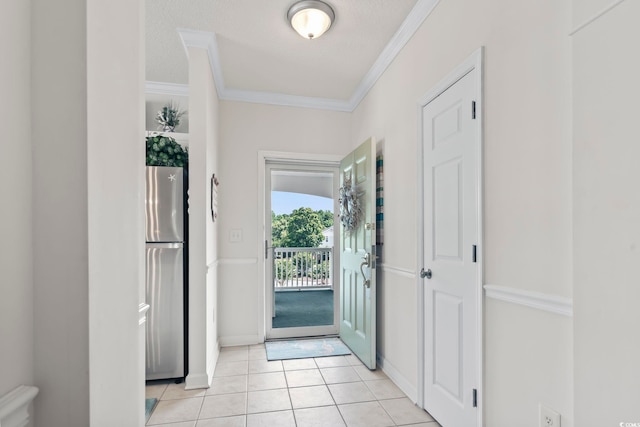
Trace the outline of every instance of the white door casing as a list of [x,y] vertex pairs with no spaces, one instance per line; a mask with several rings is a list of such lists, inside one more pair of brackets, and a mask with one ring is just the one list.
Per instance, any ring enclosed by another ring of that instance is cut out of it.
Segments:
[[370,369],[376,369],[376,254],[375,207],[376,185],[376,148],[374,139],[370,138],[343,159],[340,165],[340,186],[349,180],[355,189],[361,212],[357,227],[349,232],[340,223],[340,280],[341,284],[340,301],[340,337],[353,352]]
[[[321,172],[333,174],[333,188],[338,189],[338,161],[332,159],[336,157],[300,155],[286,153],[274,153],[264,160],[264,240],[262,244],[262,257],[264,261],[265,285],[265,339],[277,339],[329,335],[334,335],[338,333],[339,280],[334,280],[334,320],[333,325],[327,325],[281,328],[272,328],[272,320],[275,315],[275,298],[273,274],[273,257],[271,219],[271,177],[273,171],[290,171],[314,173]],[[333,270],[330,274],[333,278],[337,277],[339,263],[335,262],[338,249],[335,246],[333,254],[334,259]],[[335,194],[333,211],[337,211],[337,199]]]
[[422,381],[420,403],[442,426],[481,426],[481,412],[478,408],[481,388],[481,297],[482,293],[481,242],[481,121],[479,116],[481,71],[472,59],[470,67],[460,68],[421,105],[420,112],[421,127],[422,213],[422,236],[419,265],[422,269],[419,281],[421,301]]

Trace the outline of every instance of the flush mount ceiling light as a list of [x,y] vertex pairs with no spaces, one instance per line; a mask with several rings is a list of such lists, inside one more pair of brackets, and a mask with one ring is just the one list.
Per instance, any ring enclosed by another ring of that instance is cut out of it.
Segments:
[[309,39],[318,38],[330,28],[335,17],[333,9],[327,4],[318,0],[305,0],[295,3],[289,10],[287,16],[293,28],[303,37]]

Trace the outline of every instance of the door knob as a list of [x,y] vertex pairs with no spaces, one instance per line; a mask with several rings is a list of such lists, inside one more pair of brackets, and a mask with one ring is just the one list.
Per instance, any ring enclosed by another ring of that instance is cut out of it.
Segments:
[[429,269],[425,270],[423,267],[420,272],[420,277],[423,278],[431,279],[432,277],[432,271]]

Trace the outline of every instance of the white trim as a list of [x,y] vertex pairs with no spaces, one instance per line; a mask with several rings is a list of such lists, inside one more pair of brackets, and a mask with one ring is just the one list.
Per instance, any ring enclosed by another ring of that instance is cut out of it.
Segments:
[[379,367],[407,396],[413,403],[417,403],[417,390],[415,386],[411,384],[411,382],[400,373],[398,369],[382,356],[377,352],[376,358]]
[[186,84],[181,84],[164,82],[146,81],[145,84],[145,94],[153,94],[173,96],[189,97],[189,86]]
[[[339,324],[334,320],[334,324],[332,325],[309,326],[297,327],[267,328],[266,340],[292,338],[314,337],[322,336],[339,335]],[[334,310],[334,318],[339,316],[339,310]],[[339,297],[338,293],[334,291],[335,296]]]
[[494,299],[504,301],[544,311],[569,317],[573,317],[573,304],[572,299],[555,295],[542,293],[503,286],[488,284],[484,286],[486,297]]
[[[265,199],[267,180],[267,172],[269,165],[278,164],[293,166],[309,166],[319,168],[337,168],[343,156],[305,153],[284,152],[259,150],[257,154],[258,186],[258,221],[257,225],[258,235],[257,247],[260,255],[258,262],[258,270],[262,275],[260,289],[258,295],[260,311],[259,315],[258,330],[265,337],[273,330],[268,326],[267,319],[272,313],[266,307],[266,298],[271,297],[271,288],[266,276],[267,272],[264,255],[264,241],[267,233],[266,212],[267,201]],[[338,324],[338,312],[334,310],[334,325]],[[334,285],[334,292],[337,297],[339,290],[339,285]],[[334,174],[334,188],[337,189],[337,174]],[[334,211],[336,208],[337,198],[334,198]],[[339,264],[334,261],[334,268],[338,268]]]
[[225,88],[221,93],[220,98],[224,100],[263,104],[304,108],[311,108],[341,112],[352,112],[354,108],[350,102],[344,100],[314,97],[308,97],[267,92],[249,91]]
[[214,372],[219,358],[220,352],[220,346],[218,341],[217,340],[214,346],[214,351],[212,357],[207,360],[207,372],[210,373],[210,384],[212,383],[213,375]]
[[221,260],[217,259],[207,264],[207,271],[213,270],[217,268],[220,263],[220,261]]
[[[422,107],[430,102],[470,72],[476,69],[476,101],[477,105],[476,116],[478,123],[478,132],[476,136],[479,141],[477,187],[477,228],[478,232],[477,253],[478,272],[477,281],[477,328],[476,335],[478,340],[476,344],[477,362],[476,366],[478,398],[477,425],[482,427],[484,414],[483,397],[484,373],[483,369],[484,361],[484,301],[482,297],[483,273],[483,165],[483,135],[484,131],[483,122],[483,99],[484,95],[483,78],[484,47],[480,47],[445,77],[430,89],[417,105],[418,123],[417,148],[417,168],[418,172],[417,195],[418,204],[417,227],[417,266],[420,268],[424,258],[423,238],[424,234],[424,177],[422,136]],[[425,358],[424,325],[425,319],[424,306],[424,288],[423,279],[416,275],[418,322],[418,361],[417,372],[418,376],[417,387],[417,405],[422,408],[424,399],[424,373]]]
[[140,303],[138,313],[139,311],[139,318],[138,323],[139,321],[139,326],[143,325],[146,321],[147,320],[146,313],[149,309],[151,305],[144,303]]
[[[207,49],[211,68],[219,99],[224,100],[306,108],[312,108],[342,112],[353,112],[382,75],[441,0],[418,0],[413,8],[355,89],[349,100],[308,97],[266,92],[240,90],[226,87],[221,64],[216,37],[214,33],[181,28],[177,30],[188,58],[188,47]],[[160,93],[166,95],[176,95],[168,91]]]
[[350,100],[351,112],[355,109],[378,80],[422,24],[438,4],[440,0],[418,0],[413,8],[374,63],[371,68],[364,77],[354,92]]
[[573,29],[569,34],[571,37],[600,18],[625,1],[623,0],[615,0],[609,5],[584,22]]
[[188,47],[198,48],[207,50],[211,70],[218,95],[222,100],[226,89],[223,76],[217,43],[216,33],[179,28],[178,27],[177,32],[183,44],[187,57],[189,57]]
[[211,374],[205,373],[192,374],[188,374],[185,380],[185,390],[205,389],[209,388],[211,383],[213,372]]
[[219,342],[221,347],[228,347],[244,345],[250,345],[259,344],[264,342],[264,338],[260,338],[260,336],[256,334],[257,335],[247,335],[225,336],[220,336]]
[[186,52],[188,58],[188,52],[187,48],[191,47],[205,49],[209,49],[210,45],[215,43],[215,34],[211,32],[201,31],[183,28],[177,28],[178,35],[181,39]]
[[28,410],[30,404],[40,390],[37,387],[31,386],[20,385],[0,398],[0,426],[5,427],[21,427],[26,426],[29,422],[29,415]]
[[217,260],[217,264],[220,265],[246,265],[255,264],[258,262],[257,258],[224,258]]
[[387,264],[381,264],[379,265],[383,272],[387,273],[391,273],[404,277],[412,279],[416,279],[416,272],[413,270],[406,269],[389,265]]
[[258,151],[259,161],[263,166],[266,162],[271,163],[278,163],[292,165],[297,165],[322,166],[335,167],[339,165],[342,159],[341,155],[302,153],[287,152],[267,151]]

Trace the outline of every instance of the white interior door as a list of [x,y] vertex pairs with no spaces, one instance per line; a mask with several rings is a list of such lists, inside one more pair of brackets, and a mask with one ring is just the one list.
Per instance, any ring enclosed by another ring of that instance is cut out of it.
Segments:
[[479,189],[478,178],[480,145],[479,134],[479,120],[475,119],[475,96],[477,92],[477,70],[474,69],[422,108],[422,120],[424,215],[424,256],[421,275],[424,288],[424,408],[445,427],[477,425],[478,351],[478,332],[479,264],[477,258],[479,239]]
[[375,220],[376,170],[375,159],[376,149],[374,139],[370,138],[342,160],[340,167],[340,185],[350,182],[355,192],[361,212],[355,228],[349,231],[340,223],[340,290],[340,337],[353,352],[370,369],[376,369],[376,271],[375,266],[376,258],[375,249],[376,241]]

